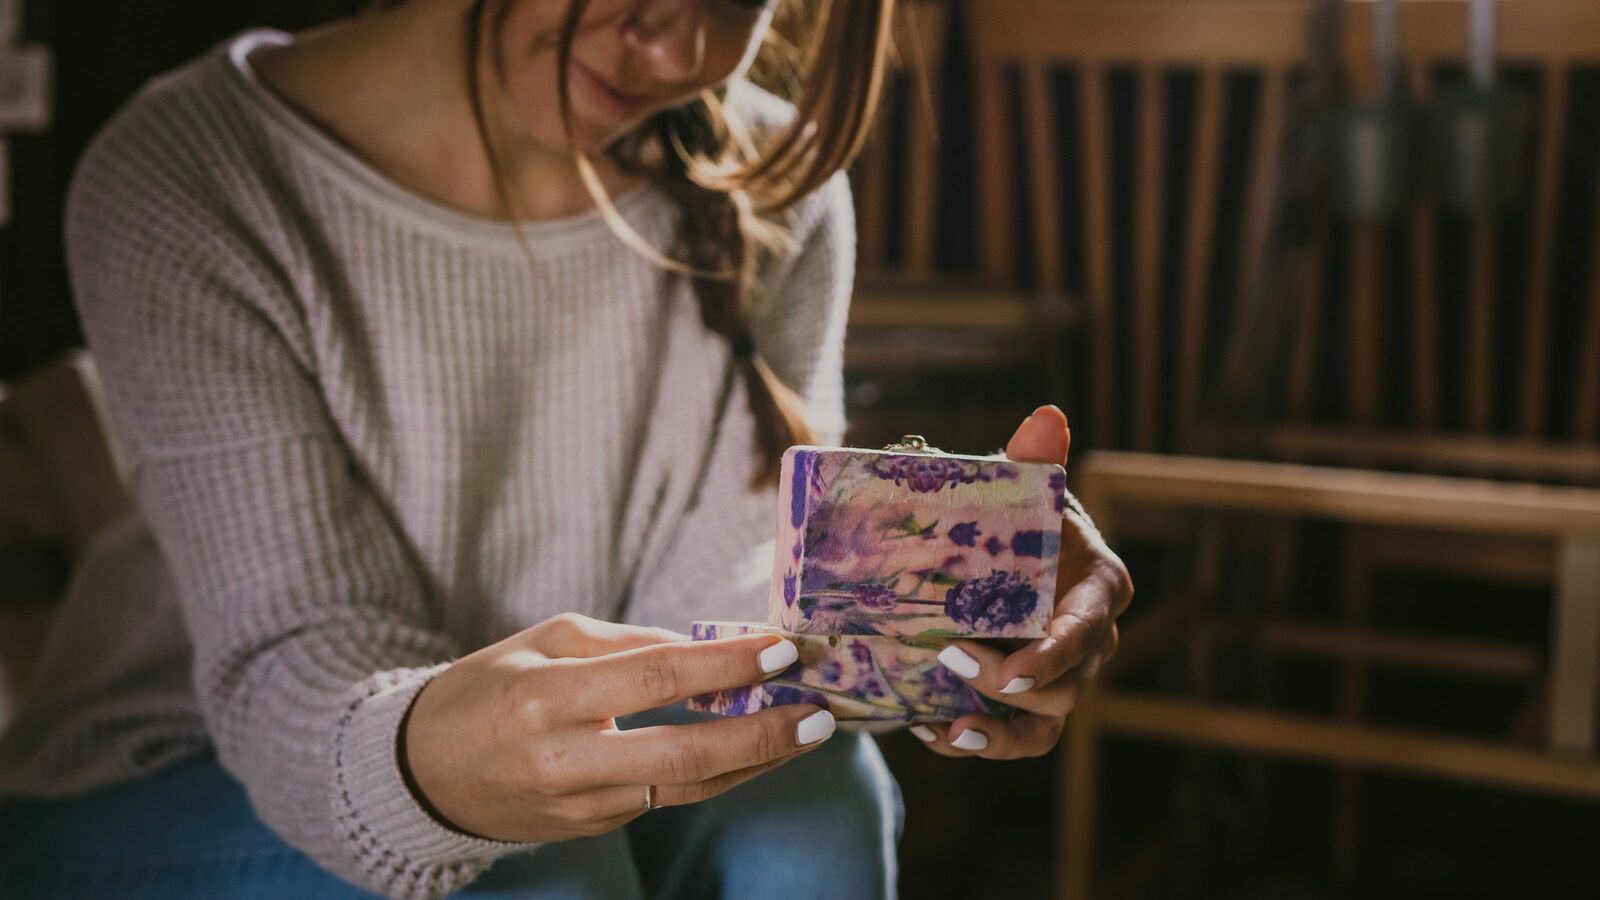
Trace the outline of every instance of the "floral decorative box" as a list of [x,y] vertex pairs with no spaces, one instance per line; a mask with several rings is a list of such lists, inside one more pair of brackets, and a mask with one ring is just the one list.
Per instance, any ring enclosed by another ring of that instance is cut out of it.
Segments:
[[1044,638],[1052,614],[1066,476],[1060,465],[931,452],[919,439],[909,435],[904,443],[882,450],[793,446],[782,457],[777,545],[769,604],[769,621],[787,631],[816,634],[875,634],[923,637]]
[[830,710],[838,721],[897,723],[947,722],[972,712],[1006,717],[1012,708],[986,698],[936,660],[945,642],[919,642],[909,638],[869,635],[818,635],[796,634],[762,623],[694,622],[690,634],[696,640],[708,640],[750,633],[774,633],[795,642],[800,653],[797,663],[765,682],[699,696],[688,701],[690,709],[727,715],[739,715],[773,706],[809,702]]

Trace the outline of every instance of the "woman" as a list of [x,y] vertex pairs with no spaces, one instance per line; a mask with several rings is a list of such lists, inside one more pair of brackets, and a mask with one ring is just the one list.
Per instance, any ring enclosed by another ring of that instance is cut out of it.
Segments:
[[[687,695],[764,679],[795,658],[792,644],[764,635],[693,644],[659,626],[718,616],[749,618],[763,608],[776,461],[787,444],[842,438],[841,351],[853,264],[853,229],[843,167],[863,141],[884,63],[890,0],[821,3],[798,108],[786,107],[742,79],[771,36],[768,4],[727,0],[408,0],[301,36],[251,30],[146,87],[96,140],[77,172],[68,205],[69,258],[78,305],[104,380],[140,512],[106,533],[82,567],[26,709],[4,739],[0,886],[6,896],[347,896],[361,889],[395,895],[868,897],[892,894],[899,798],[874,746],[808,704],[713,720],[670,711]],[[1079,514],[1068,514],[1056,632],[1008,656],[974,644],[955,665],[981,689],[1031,712],[1007,723],[977,716],[918,734],[938,753],[1006,758],[1048,751],[1082,682],[1115,649],[1115,620],[1131,594],[1125,571]],[[1016,458],[1064,462],[1069,437],[1060,410],[1044,406],[1020,426],[1007,449]]]

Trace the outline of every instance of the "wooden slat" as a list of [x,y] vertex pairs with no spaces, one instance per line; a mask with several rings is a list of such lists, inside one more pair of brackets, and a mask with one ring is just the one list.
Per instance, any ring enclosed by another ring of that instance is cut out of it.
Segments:
[[[1427,168],[1423,166],[1411,218],[1412,243],[1410,281],[1412,312],[1411,332],[1412,398],[1414,422],[1421,428],[1437,427],[1440,408],[1436,228],[1434,189]],[[1430,66],[1425,60],[1412,65],[1412,92],[1418,103],[1427,104],[1433,92]]]
[[1466,426],[1471,431],[1486,432],[1491,427],[1495,362],[1493,350],[1497,267],[1495,262],[1497,226],[1491,214],[1474,216],[1470,226],[1470,245],[1468,253],[1469,280],[1463,337],[1464,383],[1464,403]]
[[905,288],[879,288],[860,292],[851,305],[849,321],[850,328],[955,329],[980,335],[1002,332],[1024,333],[1037,338],[1077,322],[1076,308],[1068,306],[1059,311],[1041,311],[1033,297],[1004,291]]
[[[1350,419],[1359,424],[1369,425],[1377,422],[1380,386],[1383,382],[1381,369],[1380,302],[1382,279],[1382,225],[1372,221],[1360,221],[1350,230],[1351,272],[1345,300],[1346,328],[1345,362],[1347,409]],[[1363,102],[1373,102],[1378,94],[1373,60],[1367,56],[1369,44],[1362,44],[1360,58],[1347,60],[1346,77],[1356,98]]]
[[1523,341],[1520,410],[1520,426],[1524,434],[1537,435],[1544,430],[1548,414],[1546,391],[1549,356],[1551,291],[1554,253],[1556,249],[1555,225],[1558,212],[1556,197],[1561,171],[1561,158],[1565,140],[1568,105],[1568,72],[1564,64],[1554,63],[1543,68],[1537,177],[1529,234],[1528,280],[1524,300],[1526,328]]
[[[1198,3],[1162,0],[980,0],[984,27],[973,31],[972,52],[980,59],[1002,53],[1014,58],[1043,61],[1067,59],[1117,65],[1160,57],[1173,65],[1208,63],[1291,66],[1303,61],[1306,18],[1310,4],[1280,0],[1207,0]],[[1594,36],[1600,33],[1600,5],[1590,0],[1517,0],[1502,7],[1497,18],[1496,60],[1505,66],[1558,57],[1586,63],[1600,61]],[[1401,19],[1402,57],[1463,60],[1467,41],[1468,5],[1460,0],[1406,0]],[[1341,41],[1353,69],[1371,58],[1374,0],[1348,0],[1340,19]]]
[[[1307,630],[1303,623],[1274,623],[1291,627],[1279,636],[1282,645],[1273,649],[1285,652],[1323,652],[1341,662],[1337,706],[1340,719],[1357,722],[1365,713],[1368,684],[1368,662],[1384,663],[1388,650],[1400,649],[1371,643],[1372,633],[1364,627],[1370,616],[1375,569],[1374,548],[1368,528],[1349,529],[1341,554],[1339,594],[1344,626],[1326,627],[1326,622]],[[1359,859],[1360,808],[1362,772],[1350,766],[1341,766],[1335,774],[1335,800],[1332,821],[1335,867],[1338,877],[1348,884],[1356,870]],[[1403,655],[1416,660],[1420,654],[1412,653]],[[1275,644],[1263,634],[1263,644]]]
[[1160,244],[1163,197],[1162,159],[1165,142],[1166,75],[1159,66],[1147,66],[1138,71],[1137,124],[1134,142],[1136,160],[1134,196],[1135,210],[1135,243],[1133,357],[1130,376],[1134,386],[1129,400],[1133,408],[1133,447],[1144,450],[1155,449],[1160,410],[1161,366],[1161,294],[1163,289]]
[[[1032,234],[1038,281],[1038,305],[1045,316],[1059,316],[1067,305],[1063,241],[1064,218],[1062,214],[1057,173],[1059,158],[1050,70],[1041,64],[1029,64],[1023,70],[1024,104],[1027,114],[1024,124],[1028,143],[1030,186],[1034,225]],[[1046,351],[1043,376],[1046,395],[1059,401],[1065,398],[1070,387],[1067,348],[1063,342]]]
[[1033,215],[1033,242],[1040,291],[1044,297],[1059,297],[1065,285],[1062,258],[1062,237],[1057,170],[1058,159],[1049,71],[1044,65],[1030,64],[1023,69],[1023,88],[1026,114],[1025,125],[1028,140],[1030,189]]
[[[906,239],[905,269],[911,274],[925,274],[934,271],[938,230],[939,162],[938,128],[929,105],[942,96],[942,76],[949,12],[945,2],[908,4],[907,10],[914,18],[915,34],[907,34],[904,40],[918,40],[921,50],[923,90],[908,90],[909,113],[907,158]],[[913,79],[907,86],[913,89],[919,86]]]
[[1596,746],[1597,707],[1600,703],[1600,533],[1569,538],[1561,547],[1556,589],[1556,607],[1552,641],[1553,645],[1548,739],[1552,748],[1592,757]]
[[1255,639],[1281,653],[1340,659],[1406,670],[1481,677],[1517,682],[1530,681],[1541,673],[1542,656],[1535,648],[1503,641],[1387,633],[1363,626],[1316,622],[1269,621],[1258,623],[1238,623],[1236,630],[1252,634]]
[[1589,257],[1588,285],[1585,295],[1586,318],[1579,341],[1579,350],[1574,367],[1575,403],[1573,418],[1575,437],[1591,439],[1600,438],[1600,197],[1596,197],[1596,220],[1592,226],[1596,250]]
[[1600,485],[1600,448],[1589,442],[1563,442],[1419,430],[1364,430],[1308,424],[1289,424],[1268,429],[1263,436],[1257,429],[1242,437],[1264,442],[1278,456],[1331,463],[1364,458],[1377,465],[1466,472],[1490,471],[1518,478],[1555,480],[1590,485]]
[[1190,177],[1190,190],[1184,250],[1182,306],[1180,312],[1179,364],[1176,368],[1177,422],[1179,447],[1192,447],[1199,411],[1202,388],[1207,384],[1205,360],[1209,275],[1222,139],[1222,72],[1214,68],[1201,70],[1196,107],[1194,165]]
[[1122,0],[1118,3],[1089,0],[980,0],[984,26],[974,30],[972,48],[978,58],[1000,53],[1017,58],[1040,60],[1075,59],[1114,64],[1171,56],[1175,62],[1255,63],[1265,61],[1287,66],[1303,58],[1304,8],[1271,0],[1227,3],[1222,23],[1210,11],[1211,4],[1173,3],[1168,0]]
[[1515,585],[1537,590],[1548,588],[1557,569],[1557,546],[1546,536],[1445,533],[1424,530],[1388,528],[1368,525],[1351,531],[1349,539],[1364,544],[1368,561],[1376,568],[1395,567],[1410,572],[1432,571],[1452,576],[1479,579],[1495,583]]
[[1288,411],[1292,419],[1308,418],[1314,391],[1314,379],[1323,341],[1321,317],[1330,233],[1329,224],[1324,216],[1319,218],[1308,246],[1296,252],[1294,289],[1297,299],[1289,364]]
[[860,215],[859,232],[859,264],[866,270],[884,270],[890,268],[887,256],[888,209],[892,192],[890,181],[891,136],[880,123],[871,142],[866,148],[857,165],[859,176],[853,186],[859,198]]
[[892,340],[876,341],[867,335],[852,341],[845,349],[845,368],[854,372],[932,370],[951,370],[998,371],[1015,370],[1024,355],[1036,353],[1038,349],[1035,343],[1004,343],[992,341],[985,345],[936,344]]
[[1081,73],[1081,123],[1083,172],[1086,206],[1084,221],[1087,272],[1089,289],[1090,338],[1088,349],[1091,356],[1094,434],[1090,443],[1101,446],[1116,446],[1119,421],[1116,398],[1120,396],[1118,370],[1119,362],[1111,281],[1112,259],[1110,188],[1108,181],[1109,127],[1105,71],[1097,66],[1086,66]]
[[1288,75],[1283,69],[1271,68],[1261,72],[1262,84],[1250,160],[1250,177],[1246,202],[1247,218],[1245,231],[1246,239],[1240,253],[1241,293],[1248,295],[1260,289],[1270,232],[1274,195],[1279,169],[1279,152],[1283,137]]
[[1053,873],[1057,896],[1067,900],[1092,900],[1093,892],[1098,805],[1098,758],[1102,726],[1099,718],[1101,705],[1100,690],[1092,685],[1085,690],[1067,722],[1063,753],[1058,754],[1059,776],[1058,802],[1064,820],[1059,831],[1063,842]]
[[1006,97],[1004,72],[1000,65],[980,66],[977,74],[978,170],[981,257],[984,274],[991,284],[1011,286],[1015,281],[1013,243],[1011,163],[1006,137],[1011,119]]
[[1348,335],[1346,348],[1349,382],[1348,404],[1351,418],[1357,423],[1370,425],[1377,421],[1382,370],[1380,327],[1380,306],[1382,259],[1382,227],[1373,223],[1362,223],[1354,228],[1352,238],[1352,276],[1348,308]]
[[905,269],[913,275],[934,272],[938,229],[938,146],[934,138],[933,125],[920,101],[912,107],[907,166],[906,239]]
[[1338,761],[1373,770],[1418,774],[1565,796],[1579,796],[1600,799],[1600,765],[1590,760],[1568,759],[1541,752],[1486,741],[1442,736],[1420,731],[1342,723],[1314,717],[1274,711],[1199,705],[1183,698],[1167,698],[1127,692],[1106,692],[1100,699],[1100,720],[1105,731],[1317,761]]
[[[1022,106],[1026,107],[1027,154],[1029,158],[1030,191],[1034,205],[1034,256],[1038,279],[1038,306],[1046,317],[1059,317],[1066,307],[1066,273],[1063,268],[1066,251],[1062,238],[1061,194],[1056,176],[1059,154],[1049,69],[1041,64],[1030,64],[1022,69]],[[1066,347],[1059,343],[1052,351],[1045,351],[1045,396],[1065,397],[1069,387]]]
[[1327,518],[1340,521],[1456,530],[1551,535],[1600,531],[1600,490],[1249,461],[1097,451],[1078,461],[1080,483],[1093,482],[1105,502],[1137,502]]

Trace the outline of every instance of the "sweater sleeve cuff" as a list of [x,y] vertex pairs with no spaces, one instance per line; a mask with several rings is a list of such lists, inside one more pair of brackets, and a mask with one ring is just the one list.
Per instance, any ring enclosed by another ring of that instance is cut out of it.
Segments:
[[471,880],[498,856],[537,845],[490,840],[459,832],[441,823],[421,805],[406,782],[398,758],[401,723],[418,693],[445,665],[426,668],[397,670],[380,674],[367,682],[370,691],[350,706],[340,720],[334,746],[335,814],[358,867],[376,884],[418,879],[442,890],[453,890]]

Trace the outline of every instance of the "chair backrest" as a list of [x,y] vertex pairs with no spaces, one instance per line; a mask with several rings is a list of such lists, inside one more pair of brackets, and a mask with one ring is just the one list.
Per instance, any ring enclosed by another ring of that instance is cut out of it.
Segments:
[[[1192,449],[1220,361],[1220,343],[1243,294],[1261,284],[1290,101],[1306,65],[1308,27],[1316,5],[1282,0],[978,0],[968,6],[978,115],[979,242],[986,276],[998,284],[1028,276],[1045,292],[1082,292],[1089,316],[1085,369],[1091,444],[1146,449]],[[1600,62],[1600,4],[1587,0],[1520,0],[1498,4],[1498,64],[1533,74],[1535,174],[1525,209],[1459,222],[1439,210],[1424,186],[1404,222],[1347,225],[1327,216],[1303,261],[1280,411],[1286,421],[1331,419],[1348,432],[1385,426],[1506,438],[1507,458],[1550,460],[1570,477],[1600,470],[1600,279],[1593,252],[1558,254],[1560,246],[1594,230],[1594,142],[1576,133],[1594,128],[1592,108],[1574,103],[1582,68]],[[1397,42],[1415,94],[1425,99],[1467,59],[1468,0],[1402,0]],[[1374,3],[1346,0],[1334,38],[1354,98],[1372,94]],[[1017,192],[1016,161],[1026,173],[1026,197]]]
[[886,86],[875,135],[857,160],[854,186],[858,207],[858,269],[865,280],[904,279],[915,281],[936,276],[936,253],[939,237],[940,128],[934,119],[943,94],[951,21],[951,0],[902,0],[898,7],[895,46],[901,65]]
[[76,558],[100,531],[128,510],[130,502],[121,467],[104,423],[95,371],[87,354],[75,353],[43,367],[14,384],[0,388],[0,500],[0,541],[53,542],[62,546],[69,558]]

